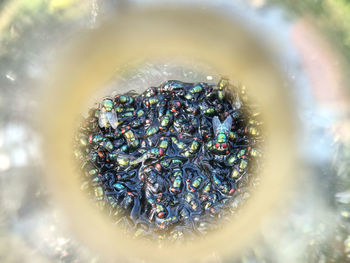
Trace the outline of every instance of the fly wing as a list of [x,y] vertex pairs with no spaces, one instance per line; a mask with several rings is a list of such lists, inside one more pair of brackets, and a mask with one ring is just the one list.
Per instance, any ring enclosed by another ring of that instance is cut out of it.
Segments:
[[106,127],[108,123],[107,114],[106,116],[106,111],[101,110],[101,113],[100,114],[98,124],[99,122],[99,127],[102,128]]
[[213,127],[214,133],[215,134],[217,133],[220,128],[221,124],[220,120],[219,120],[218,116],[214,116],[212,120]]
[[233,122],[231,115],[227,117],[224,122],[223,125],[228,132],[231,131],[232,125],[232,120]]
[[140,217],[141,211],[140,199],[138,198],[134,198],[133,201],[134,201],[133,203],[133,207],[130,213],[130,217],[135,221]]
[[234,99],[232,101],[232,106],[234,110],[237,110],[241,108],[242,104],[242,103],[237,93],[234,97]]
[[116,129],[118,125],[118,121],[117,114],[114,112],[106,112],[106,116],[108,121],[113,129]]

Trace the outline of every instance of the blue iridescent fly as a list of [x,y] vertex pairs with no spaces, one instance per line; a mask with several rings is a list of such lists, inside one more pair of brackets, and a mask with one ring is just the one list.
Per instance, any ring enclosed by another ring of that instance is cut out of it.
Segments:
[[214,148],[219,151],[225,151],[228,147],[229,134],[231,130],[232,124],[232,117],[230,116],[225,119],[223,123],[219,120],[218,116],[214,116],[212,121],[215,138],[214,141]]

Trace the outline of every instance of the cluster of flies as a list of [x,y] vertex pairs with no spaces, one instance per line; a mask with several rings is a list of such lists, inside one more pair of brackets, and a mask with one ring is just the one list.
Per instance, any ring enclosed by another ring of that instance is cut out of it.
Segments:
[[237,212],[242,195],[248,191],[256,180],[252,180],[254,172],[258,170],[261,156],[261,137],[259,114],[248,107],[246,91],[244,87],[236,87],[230,84],[227,79],[221,79],[217,85],[204,83],[186,83],[174,80],[165,82],[158,87],[150,87],[141,94],[133,92],[105,98],[95,107],[90,109],[88,117],[83,119],[75,139],[75,155],[79,162],[79,168],[83,175],[82,189],[88,193],[97,203],[99,207],[106,211],[116,223],[133,235],[153,239],[181,239],[185,237],[202,235],[216,228],[221,223],[217,220]]

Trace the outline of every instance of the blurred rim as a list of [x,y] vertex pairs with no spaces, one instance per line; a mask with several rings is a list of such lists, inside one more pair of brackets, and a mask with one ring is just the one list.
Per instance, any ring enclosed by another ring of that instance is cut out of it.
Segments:
[[[209,258],[214,255],[231,256],[236,254],[250,242],[257,231],[263,218],[279,204],[288,185],[293,171],[294,151],[292,132],[293,122],[290,114],[288,99],[283,78],[264,48],[258,45],[258,41],[250,36],[237,21],[228,20],[219,14],[185,9],[150,8],[139,10],[132,10],[107,23],[95,31],[84,34],[60,56],[57,66],[50,76],[48,93],[43,98],[43,116],[40,116],[45,134],[45,142],[47,162],[47,169],[53,192],[66,211],[73,229],[83,241],[109,258],[132,261],[137,260],[179,262],[196,261]],[[263,182],[242,211],[240,219],[226,225],[220,230],[190,244],[163,245],[125,238],[119,229],[114,226],[101,214],[91,207],[85,196],[81,193],[72,158],[72,144],[77,125],[76,120],[89,97],[113,77],[117,68],[131,64],[137,66],[151,59],[168,60],[178,59],[182,57],[188,57],[204,61],[232,80],[238,80],[246,85],[250,97],[261,106],[265,124],[266,143],[265,168],[261,176]]]

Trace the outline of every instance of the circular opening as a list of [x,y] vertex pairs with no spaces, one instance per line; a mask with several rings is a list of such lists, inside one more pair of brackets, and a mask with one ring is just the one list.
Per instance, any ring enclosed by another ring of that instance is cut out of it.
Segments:
[[[42,118],[45,122],[46,131],[47,162],[53,189],[70,217],[73,230],[92,246],[111,258],[121,257],[157,261],[189,261],[211,257],[213,253],[232,254],[250,241],[263,219],[278,203],[282,198],[284,189],[293,170],[293,144],[291,136],[292,120],[288,108],[288,99],[284,92],[284,81],[267,52],[234,21],[227,20],[219,15],[193,10],[147,9],[130,13],[106,24],[102,27],[81,37],[62,57],[61,65],[53,73],[51,83],[55,92],[46,97],[43,109],[50,107],[50,112],[45,112]],[[119,230],[109,225],[109,221],[92,209],[86,199],[79,191],[79,182],[76,178],[72,158],[72,139],[76,130],[76,117],[94,92],[104,86],[114,75],[118,68],[127,66],[130,70],[150,60],[180,60],[184,57],[204,61],[222,74],[233,80],[238,80],[246,85],[250,97],[260,105],[265,125],[264,130],[267,151],[264,169],[261,173],[262,183],[243,210],[239,219],[217,231],[189,245],[181,244],[160,247],[157,243],[148,243],[138,240],[126,239]]]

